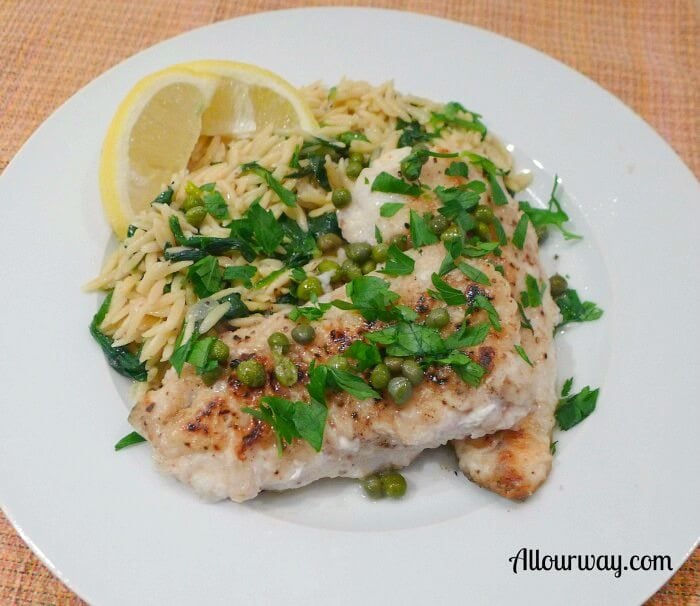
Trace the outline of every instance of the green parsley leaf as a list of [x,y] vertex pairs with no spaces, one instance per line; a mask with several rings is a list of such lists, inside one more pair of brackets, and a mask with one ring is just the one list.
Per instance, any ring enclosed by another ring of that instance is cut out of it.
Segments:
[[346,145],[346,147],[350,147],[351,142],[357,140],[363,141],[367,142],[368,140],[365,134],[361,132],[355,131],[347,131],[342,133],[336,137],[337,140]]
[[493,226],[496,233],[498,244],[504,247],[507,243],[507,237],[505,231],[501,222],[497,217],[494,217],[493,222]]
[[434,273],[431,277],[431,280],[437,291],[428,291],[433,298],[444,301],[447,305],[454,306],[465,305],[467,301],[466,295],[461,291],[447,284],[438,274]]
[[445,171],[445,174],[449,176],[457,176],[465,178],[468,178],[469,174],[469,169],[467,164],[461,161],[453,161],[450,165]]
[[188,277],[192,284],[195,292],[199,298],[205,298],[215,293],[221,289],[221,283],[223,272],[219,265],[216,257],[212,256],[207,256],[188,267]]
[[527,233],[527,229],[529,221],[529,216],[525,213],[523,213],[518,222],[513,234],[512,241],[517,248],[522,250],[524,245]]
[[283,229],[278,223],[273,213],[262,208],[258,201],[255,201],[248,209],[245,214],[246,219],[249,221],[252,228],[255,241],[259,247],[261,252],[270,257],[274,256],[275,251],[280,244],[284,235]]
[[355,340],[343,354],[346,357],[358,360],[358,368],[361,372],[382,362],[381,354],[377,346],[373,344],[369,344],[360,340]]
[[530,366],[532,367],[533,365],[527,354],[524,349],[521,345],[516,344],[514,347],[519,356]]
[[392,243],[387,252],[387,258],[385,266],[381,273],[394,276],[403,275],[409,275],[414,272],[415,262],[412,258],[401,251],[395,243]]
[[251,315],[249,310],[243,302],[240,293],[230,293],[218,300],[221,303],[226,302],[230,304],[230,309],[224,314],[223,318],[228,320],[238,318],[247,317]]
[[550,453],[551,455],[555,455],[556,454],[558,441],[552,441],[550,445]]
[[169,358],[169,362],[176,371],[177,375],[180,376],[181,374],[190,352],[199,335],[195,329],[188,341],[183,343],[186,324],[184,324],[175,342],[173,352]]
[[93,318],[89,326],[90,333],[102,350],[107,360],[110,367],[120,374],[129,378],[142,382],[147,380],[147,371],[144,363],[140,362],[139,358],[128,350],[126,346],[113,347],[114,340],[102,332],[100,327],[106,316],[111,302],[113,291],[110,291]]
[[230,218],[228,207],[224,199],[218,191],[204,191],[203,196],[204,206],[208,213],[215,218],[220,221],[231,219]]
[[474,387],[478,387],[480,384],[483,377],[486,373],[486,369],[476,362],[470,359],[467,362],[461,365],[453,365],[452,367],[461,379]]
[[470,305],[470,309],[480,308],[486,312],[489,322],[494,329],[500,332],[502,328],[501,327],[499,314],[490,301],[486,296],[479,294],[475,296]]
[[465,323],[460,328],[445,339],[445,345],[446,349],[451,350],[463,349],[469,347],[473,347],[481,344],[485,339],[490,329],[490,325],[486,323],[481,323],[470,325]]
[[554,183],[547,209],[542,209],[531,206],[528,202],[520,201],[519,206],[520,210],[527,214],[535,229],[552,225],[560,230],[565,239],[581,239],[582,236],[570,232],[564,228],[564,224],[569,221],[569,217],[563,210],[560,202],[556,196],[556,192],[558,185],[558,177],[555,175]]
[[529,330],[534,333],[534,330],[530,321],[525,313],[522,303],[518,302],[517,305],[521,320],[521,328],[525,328]]
[[330,309],[331,305],[330,303],[318,303],[315,305],[310,305],[302,307],[295,307],[289,314],[289,319],[296,322],[301,318],[311,321],[316,321],[321,319],[326,312]]
[[540,285],[537,281],[535,277],[530,274],[526,275],[526,290],[520,293],[520,297],[523,308],[534,307],[540,306],[542,302],[542,295],[546,286],[544,282]]
[[414,211],[410,210],[410,230],[412,245],[415,249],[438,242],[438,238],[429,228],[425,220]]
[[453,257],[448,249],[444,258],[438,271],[438,276],[443,276],[451,271],[456,268]]
[[461,272],[471,280],[477,283],[488,287],[491,283],[487,275],[474,266],[470,265],[465,262],[460,262],[457,266]]
[[253,290],[258,290],[267,286],[284,273],[288,271],[285,267],[272,272],[266,276],[262,278],[253,284]]
[[270,189],[274,191],[285,206],[293,207],[296,206],[296,194],[283,186],[272,174],[269,170],[261,166],[256,162],[252,162],[241,165],[242,174],[251,173],[256,175],[264,181]]
[[492,253],[496,254],[499,244],[496,242],[476,242],[473,244],[462,246],[461,255],[465,257],[474,258],[482,257]]
[[403,159],[400,163],[400,170],[403,177],[411,181],[419,179],[423,165],[426,163],[429,157],[433,157],[448,158],[457,157],[458,153],[447,153],[433,152],[424,148],[418,147],[412,150],[410,154]]
[[380,216],[386,218],[392,217],[406,204],[402,203],[388,202],[383,204],[380,208]]
[[375,239],[378,244],[384,243],[383,242],[383,238],[381,233],[378,227],[375,225],[374,231],[375,233]]
[[388,282],[376,276],[362,276],[353,280],[346,285],[346,293],[352,302],[333,300],[333,305],[341,309],[350,310],[355,310],[362,314],[364,318],[370,321],[379,320],[389,321],[393,317],[392,313],[388,308],[399,298],[398,294],[390,290]]
[[447,127],[456,128],[464,130],[478,132],[483,140],[487,133],[487,128],[480,119],[482,115],[468,110],[458,102],[449,102],[443,107],[442,112],[433,112],[431,118],[431,123],[435,128],[440,129]]
[[223,274],[223,279],[232,282],[239,282],[248,288],[252,288],[252,279],[257,271],[257,267],[250,265],[242,265],[240,266],[229,266],[224,269]]
[[489,159],[474,153],[464,151],[460,155],[468,158],[471,163],[482,168],[485,173],[491,189],[492,198],[495,205],[499,206],[507,204],[508,200],[497,178],[503,175],[504,171],[500,169]]
[[418,313],[414,310],[406,306],[402,305],[396,305],[393,309],[396,315],[399,319],[408,322],[412,322],[418,319]]
[[113,450],[118,451],[129,446],[139,443],[145,442],[147,440],[136,432],[132,432],[121,438],[115,445]]
[[560,428],[564,430],[570,429],[589,416],[595,409],[599,393],[599,389],[591,390],[589,386],[585,386],[579,393],[572,395],[568,395],[560,399],[555,413],[555,417]]
[[359,400],[364,400],[372,398],[381,398],[380,394],[369,386],[363,379],[349,372],[328,367],[328,382],[331,386],[342,390]]
[[555,300],[560,310],[562,317],[562,321],[556,328],[560,328],[570,323],[579,322],[588,322],[598,320],[603,314],[603,310],[597,306],[594,302],[588,301],[581,302],[579,295],[574,289],[568,289]]
[[169,185],[165,190],[161,192],[152,200],[151,205],[156,204],[164,204],[169,205],[171,204],[174,191]]
[[[391,356],[405,357],[418,356],[416,357],[434,356],[443,353],[445,350],[444,342],[438,330],[419,324],[402,322],[390,327],[395,329],[393,336],[393,341],[389,343],[386,349],[387,354]],[[368,333],[367,338],[378,333]]]
[[561,397],[565,397],[569,395],[572,387],[573,385],[574,379],[573,377],[569,377],[564,383],[562,387],[561,393]]
[[406,122],[401,119],[397,119],[396,129],[403,131],[398,141],[397,146],[398,148],[407,147],[412,147],[419,143],[427,143],[437,136],[437,133],[428,133],[422,125],[416,121]]
[[420,186],[416,184],[410,184],[405,181],[394,176],[382,170],[375,178],[371,186],[371,191],[377,191],[385,193],[393,193],[411,196],[419,196],[421,192]]

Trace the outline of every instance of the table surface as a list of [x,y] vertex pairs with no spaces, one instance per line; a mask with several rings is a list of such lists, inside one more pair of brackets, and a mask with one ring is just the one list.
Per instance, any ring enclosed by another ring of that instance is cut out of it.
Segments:
[[[577,69],[623,100],[665,138],[696,175],[700,175],[700,94],[698,64],[700,29],[700,4],[690,1],[626,0],[614,3],[607,0],[533,0],[515,3],[510,0],[387,0],[382,2],[266,0],[123,0],[114,3],[101,0],[3,0],[0,4],[0,146],[0,171],[4,169],[28,136],[67,98],[109,67],[143,49],[182,32],[220,20],[260,11],[315,5],[369,5],[396,8],[448,18],[491,30],[530,45]],[[28,549],[4,517],[0,513],[0,605],[78,605],[84,603],[54,577]],[[700,549],[647,604],[652,606],[700,604]]]

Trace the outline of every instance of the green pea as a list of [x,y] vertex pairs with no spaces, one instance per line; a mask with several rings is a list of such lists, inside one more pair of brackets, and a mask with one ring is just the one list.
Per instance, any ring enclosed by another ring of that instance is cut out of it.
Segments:
[[196,207],[203,207],[204,203],[202,199],[195,197],[188,196],[185,200],[182,207],[184,211],[188,211]]
[[313,295],[320,296],[323,292],[323,288],[319,279],[315,277],[308,277],[299,284],[297,288],[296,295],[301,301],[310,301]]
[[494,219],[494,214],[490,207],[484,206],[477,206],[473,213],[475,220],[483,222],[488,224],[492,223]]
[[243,385],[256,388],[264,386],[266,382],[266,374],[264,366],[259,361],[252,359],[241,361],[236,370],[236,374],[239,380]]
[[209,356],[213,359],[220,363],[227,362],[229,355],[229,348],[222,340],[218,339],[212,344]]
[[391,243],[395,244],[399,249],[403,251],[407,250],[408,246],[408,238],[406,234],[400,234],[393,237]]
[[549,280],[550,282],[550,292],[552,297],[556,298],[560,296],[565,293],[568,288],[568,283],[566,279],[562,276],[558,274],[552,275]]
[[412,394],[412,386],[410,381],[405,377],[393,377],[388,384],[387,390],[390,396],[394,401],[395,404],[400,406],[406,403]]
[[428,223],[428,227],[434,234],[439,235],[443,233],[449,226],[449,220],[444,216],[440,214],[437,214],[432,217]]
[[189,224],[195,227],[199,227],[202,223],[206,217],[207,213],[206,209],[202,206],[196,206],[186,211],[185,216],[186,219]]
[[409,380],[412,385],[417,385],[421,383],[424,376],[424,372],[420,365],[414,359],[407,359],[403,361],[401,371],[402,375]]
[[360,164],[363,165],[365,159],[363,154],[359,152],[351,152],[348,157],[349,162],[355,162]]
[[349,371],[350,365],[348,359],[343,356],[339,355],[335,355],[328,358],[327,365],[335,370],[345,371]]
[[445,307],[439,307],[441,308],[436,308],[430,311],[425,320],[425,325],[432,328],[437,328],[439,329],[445,327],[449,323],[450,319],[449,313]]
[[452,224],[440,235],[440,239],[444,242],[447,242],[462,239],[462,233],[457,225]]
[[479,221],[477,221],[475,228],[474,228],[479,238],[484,241],[490,241],[491,237],[491,230],[490,226],[486,223]]
[[327,253],[337,250],[341,246],[343,242],[341,238],[337,234],[331,233],[327,233],[319,236],[317,240],[317,245],[320,250]]
[[380,479],[382,491],[387,497],[394,498],[399,498],[405,495],[407,488],[407,484],[405,478],[398,471],[387,471],[380,474]]
[[385,358],[384,359],[384,363],[387,367],[392,375],[397,375],[401,373],[401,369],[403,361],[401,358],[397,357],[390,356]]
[[303,344],[307,344],[313,341],[315,337],[315,331],[313,327],[308,324],[300,324],[295,327],[291,332],[292,338],[298,343]]
[[341,266],[341,277],[343,281],[349,282],[356,278],[361,277],[363,274],[360,266],[356,263],[347,259]]
[[370,374],[369,381],[372,387],[379,390],[382,390],[386,388],[391,378],[391,374],[386,364],[380,363],[374,367]]
[[290,346],[290,342],[286,335],[280,332],[274,332],[268,337],[267,341],[269,345],[273,352],[285,353],[289,350]]
[[385,243],[379,243],[372,246],[371,253],[371,259],[377,263],[384,262],[387,260],[388,252],[389,245]]
[[293,385],[297,382],[298,376],[297,368],[292,361],[285,357],[279,356],[276,361],[274,372],[276,379],[281,385],[289,387]]
[[334,190],[331,197],[331,201],[336,208],[341,209],[347,207],[351,203],[352,199],[351,192],[346,188],[339,188]]
[[362,271],[362,275],[367,274],[375,270],[376,268],[377,263],[373,260],[369,260],[365,261],[362,265],[361,269]]
[[365,242],[350,243],[346,248],[346,252],[347,256],[350,260],[360,264],[366,261],[370,258],[372,250],[371,245]]
[[346,170],[346,174],[350,179],[356,179],[359,175],[363,169],[363,166],[361,162],[351,161],[347,165]]
[[218,366],[210,370],[204,372],[201,376],[203,381],[205,385],[210,386],[217,381],[221,374],[221,368]]
[[364,491],[367,496],[373,499],[378,499],[383,497],[384,495],[383,487],[381,478],[377,474],[373,474],[366,477],[361,480],[361,484]]

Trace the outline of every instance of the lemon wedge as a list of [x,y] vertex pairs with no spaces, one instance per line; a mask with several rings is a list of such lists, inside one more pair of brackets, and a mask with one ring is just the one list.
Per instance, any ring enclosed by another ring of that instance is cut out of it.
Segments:
[[318,127],[312,113],[294,87],[275,74],[256,66],[233,62],[212,60],[191,62],[170,67],[145,77],[134,86],[119,106],[109,126],[103,145],[99,174],[100,188],[104,210],[116,235],[123,240],[133,217],[144,209],[168,184],[173,174],[184,170],[200,135],[233,135],[252,132],[270,124],[277,128],[299,128],[313,132]]

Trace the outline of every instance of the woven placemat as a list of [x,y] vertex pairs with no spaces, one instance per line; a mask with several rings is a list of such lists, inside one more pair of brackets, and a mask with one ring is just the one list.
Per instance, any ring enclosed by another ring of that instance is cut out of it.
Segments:
[[[492,30],[537,48],[579,70],[625,101],[666,139],[695,174],[700,176],[700,93],[698,65],[700,30],[700,11],[695,1],[542,0],[523,2],[508,0],[393,0],[370,4],[445,17]],[[198,0],[123,0],[114,3],[101,0],[0,0],[0,170],[4,169],[24,141],[53,110],[90,80],[114,64],[155,43],[185,31],[223,19],[266,10],[313,5],[366,5],[370,2],[301,2],[289,0],[233,0],[229,2]],[[0,514],[0,605],[78,605],[84,603],[65,587],[34,557],[5,519]],[[696,553],[648,603],[652,606],[700,604],[700,550]]]

